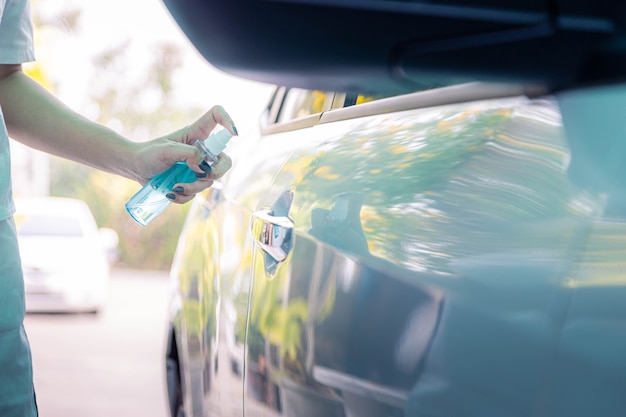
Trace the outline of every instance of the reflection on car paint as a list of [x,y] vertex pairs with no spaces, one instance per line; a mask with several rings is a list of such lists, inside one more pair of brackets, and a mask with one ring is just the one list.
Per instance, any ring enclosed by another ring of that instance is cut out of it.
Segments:
[[[525,358],[535,358],[535,367],[551,350],[531,350],[541,325],[561,318],[567,296],[556,295],[565,266],[553,260],[568,258],[568,238],[584,232],[574,219],[597,209],[586,204],[584,195],[568,181],[566,172],[567,150],[556,111],[551,104],[516,103],[515,107],[502,107],[502,103],[484,103],[477,107],[462,105],[429,111],[413,119],[409,113],[371,118],[352,127],[349,134],[320,143],[315,159],[299,165],[296,152],[289,161],[301,170],[296,176],[293,216],[297,231],[291,268],[279,269],[272,282],[265,282],[260,257],[256,257],[249,332],[262,340],[264,356],[248,353],[248,360],[252,365],[262,358],[264,378],[276,394],[267,404],[286,415],[300,415],[305,409],[309,415],[379,415],[428,412],[434,397],[454,398],[468,388],[459,382],[467,376],[436,369],[443,380],[429,381],[432,364],[426,359],[432,342],[439,348],[429,355],[434,364],[447,363],[458,356],[458,369],[464,369],[467,355],[448,354],[438,345],[472,347],[497,364],[499,351],[510,351],[506,346],[484,347],[484,338],[472,337],[474,316],[507,334],[502,340],[519,342],[520,355],[508,354],[523,364]],[[358,259],[358,269],[353,271],[351,292],[337,292],[337,284],[330,282],[353,256]],[[469,273],[467,263],[482,253],[501,254],[502,268],[495,268],[493,255],[476,276]],[[486,302],[490,309],[508,297],[511,304],[502,306],[502,317],[487,317],[473,306],[477,299]],[[484,288],[472,295],[471,280],[505,280],[510,284],[493,288],[493,296]],[[534,284],[545,285],[544,298],[531,294],[524,300],[525,277],[532,277]],[[540,233],[543,223],[561,219],[564,235]],[[471,409],[491,410],[482,400],[464,400],[463,394],[456,401]],[[539,265],[530,265],[525,256],[531,251],[545,252],[545,265],[536,254],[530,254]],[[487,387],[507,395],[499,386],[506,381],[496,377]],[[406,328],[418,330],[413,341],[407,343]],[[316,300],[316,284],[326,288],[320,300]],[[342,250],[346,257],[326,248],[326,243]],[[256,319],[259,310],[265,314],[263,323]],[[435,337],[438,321],[446,323]],[[510,390],[525,388],[520,380]],[[535,311],[544,312],[545,317],[531,317]],[[398,266],[415,271],[410,276]],[[421,328],[413,323],[421,315]],[[399,352],[412,352],[414,356],[402,356]]]
[[[199,257],[181,261],[183,293],[198,300],[198,307],[187,306],[184,315],[198,316],[198,346],[195,357],[206,375],[202,397],[191,401],[207,405],[200,411],[206,415],[241,415],[236,402],[241,394],[245,416],[511,415],[580,415],[597,385],[603,388],[607,414],[620,408],[619,382],[626,372],[620,359],[626,345],[619,319],[626,319],[623,264],[624,224],[620,219],[603,219],[603,198],[568,177],[569,149],[562,130],[558,108],[549,100],[512,99],[453,105],[316,126],[297,135],[307,146],[285,146],[269,165],[249,165],[224,186],[229,198],[213,213],[186,228],[188,251]],[[221,249],[207,236],[238,234],[252,224],[252,211],[271,210],[286,192],[293,198],[280,214],[293,220],[292,246],[280,262],[273,262],[261,248],[252,248],[252,237]],[[296,140],[290,131],[267,138],[270,143]],[[227,213],[229,231],[219,230],[221,212]],[[283,166],[265,190],[277,165]],[[229,267],[216,271],[222,258]],[[194,330],[186,328],[188,340],[193,340]],[[247,207],[247,201],[261,201],[256,207]]]

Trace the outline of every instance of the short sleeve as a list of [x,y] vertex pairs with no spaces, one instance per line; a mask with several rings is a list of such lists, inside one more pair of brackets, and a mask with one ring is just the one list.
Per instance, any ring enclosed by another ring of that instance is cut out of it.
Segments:
[[33,35],[33,31],[29,4],[28,0],[5,0],[0,2],[5,4],[0,20],[0,64],[20,64],[34,60]]

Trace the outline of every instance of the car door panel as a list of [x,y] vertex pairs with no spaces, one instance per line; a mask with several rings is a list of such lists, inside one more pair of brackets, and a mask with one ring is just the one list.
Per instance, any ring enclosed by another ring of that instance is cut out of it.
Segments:
[[[260,198],[258,194],[265,190],[256,184],[267,184],[278,169],[295,142],[287,137],[281,150],[271,137],[264,137],[263,146],[259,146],[259,136],[249,135],[234,139],[228,149],[230,157],[239,162],[220,182],[195,198],[182,234],[172,268],[173,280],[178,287],[172,305],[178,345],[182,356],[181,376],[186,410],[191,416],[241,416],[243,411],[244,347],[250,281],[250,261],[252,257],[252,242],[249,230],[254,204]],[[257,158],[261,152],[266,152],[267,158]]]
[[194,200],[181,235],[172,266],[173,297],[170,306],[177,350],[175,354],[182,358],[178,362],[180,379],[183,389],[183,402],[187,408],[187,413],[191,415],[203,415],[205,395],[212,390],[215,369],[217,365],[216,355],[218,342],[217,323],[219,307],[219,283],[216,279],[219,263],[219,247],[218,240],[220,231],[215,209],[217,202],[221,197],[221,190],[218,185]]
[[[243,396],[258,397],[262,395],[255,389],[255,381],[262,377],[256,368],[247,359],[251,350],[250,343],[251,336],[246,330],[250,314],[249,309],[250,291],[252,283],[251,274],[255,250],[251,226],[258,215],[257,211],[258,201],[274,194],[274,190],[266,188],[297,144],[308,140],[306,132],[299,131],[266,135],[261,139],[250,137],[242,138],[238,146],[232,150],[232,158],[238,162],[227,175],[224,183],[225,197],[221,207],[224,221],[222,260],[221,274],[223,305],[230,309],[229,315],[233,316],[226,325],[225,332],[236,335],[235,349],[229,348],[230,362],[237,363],[238,370],[237,392],[238,398],[222,396],[220,400],[224,405],[234,401],[244,405]],[[266,213],[266,221],[272,220]],[[280,193],[274,198],[280,200]]]
[[[580,192],[566,177],[568,152],[554,105],[549,101],[518,99],[466,103],[317,124],[293,152],[255,209],[268,211],[284,191],[294,193],[288,215],[293,221],[293,249],[271,274],[267,273],[263,248],[254,250],[246,362],[257,386],[245,394],[245,416],[272,414],[291,415],[415,415],[443,410],[450,415],[475,415],[475,410],[490,410],[501,415],[525,415],[542,398],[542,382],[554,375],[552,360],[572,291],[564,284],[579,247],[574,243],[587,239],[586,210],[571,210],[571,202]],[[507,378],[513,371],[519,378]]]
[[626,230],[624,221],[625,213],[615,217],[599,217],[590,222],[588,228],[589,235],[566,284],[573,290],[566,320],[563,326],[555,368],[554,401],[548,411],[556,415],[581,416],[592,414],[607,416],[621,416],[626,408],[624,394],[626,363],[623,353],[626,348],[626,306],[623,302],[626,296],[625,242]]
[[[265,135],[240,137],[228,151],[236,163],[223,179],[223,192],[207,191],[195,200],[184,234],[186,259],[179,258],[182,322],[179,333],[185,351],[186,408],[195,416],[342,416],[433,415],[466,416],[589,415],[594,402],[589,396],[600,388],[604,394],[603,414],[610,416],[622,409],[620,353],[624,344],[620,324],[626,317],[620,301],[624,286],[619,259],[623,234],[623,219],[604,216],[604,198],[570,176],[570,148],[563,132],[558,105],[549,98],[498,98],[494,90],[486,89],[487,100],[469,99],[459,87],[460,103],[426,105],[417,97],[439,97],[432,92],[386,99],[382,106],[363,104],[340,110],[320,104],[329,102],[320,92],[302,92],[323,114],[306,114],[300,122],[287,120],[265,130]],[[573,391],[580,401],[568,400]]]

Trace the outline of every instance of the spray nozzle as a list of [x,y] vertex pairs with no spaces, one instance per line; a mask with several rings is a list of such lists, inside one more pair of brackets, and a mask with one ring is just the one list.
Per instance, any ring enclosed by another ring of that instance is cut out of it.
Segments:
[[216,155],[220,154],[224,150],[226,146],[229,141],[233,136],[227,129],[223,129],[219,131],[212,134],[206,139],[204,141],[204,145],[208,150],[211,154]]

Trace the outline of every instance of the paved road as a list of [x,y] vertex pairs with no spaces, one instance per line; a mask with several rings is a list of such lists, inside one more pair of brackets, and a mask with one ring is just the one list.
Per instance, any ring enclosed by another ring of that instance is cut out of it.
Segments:
[[168,280],[165,272],[114,270],[107,307],[97,315],[27,315],[25,325],[32,346],[37,397],[41,417],[168,417],[163,363],[165,343]]

